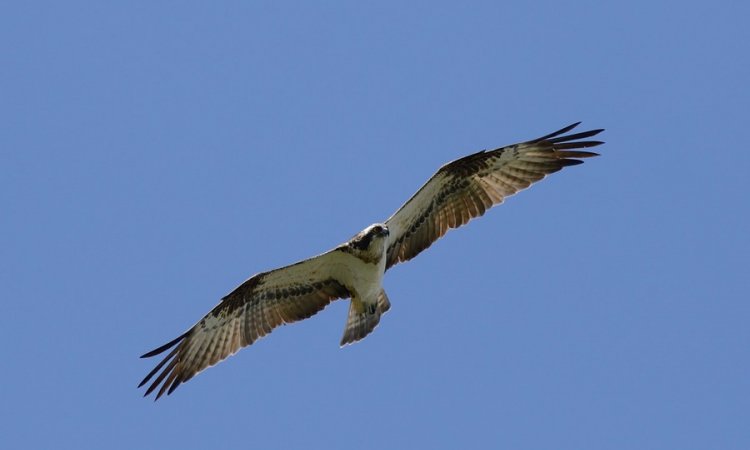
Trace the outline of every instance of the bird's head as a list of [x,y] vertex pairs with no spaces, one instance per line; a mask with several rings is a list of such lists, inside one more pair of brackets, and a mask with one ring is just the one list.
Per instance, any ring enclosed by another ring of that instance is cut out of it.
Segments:
[[364,251],[373,248],[383,248],[382,245],[384,239],[389,235],[389,231],[386,225],[378,223],[369,226],[356,235],[350,240],[349,245],[358,250]]
[[376,223],[371,225],[364,230],[364,234],[371,234],[375,236],[385,237],[389,235],[389,231],[388,227],[384,224],[380,223]]

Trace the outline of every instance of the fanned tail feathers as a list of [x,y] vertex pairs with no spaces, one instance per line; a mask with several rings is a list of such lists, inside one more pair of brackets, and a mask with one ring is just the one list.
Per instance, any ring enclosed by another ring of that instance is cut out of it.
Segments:
[[384,290],[381,290],[377,299],[377,303],[373,305],[363,302],[358,298],[352,297],[349,310],[348,318],[340,345],[343,346],[356,342],[362,339],[372,332],[379,323],[381,315],[390,310],[390,302]]

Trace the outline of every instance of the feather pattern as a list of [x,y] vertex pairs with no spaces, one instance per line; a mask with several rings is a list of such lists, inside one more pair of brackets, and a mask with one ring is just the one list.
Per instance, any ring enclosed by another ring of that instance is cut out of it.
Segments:
[[444,165],[396,212],[385,223],[390,232],[387,254],[386,269],[400,262],[409,260],[430,246],[450,229],[460,227],[472,219],[481,216],[492,206],[502,203],[504,199],[526,188],[550,174],[558,171],[565,167],[582,163],[581,159],[596,156],[596,153],[577,150],[603,144],[599,141],[586,139],[596,135],[604,130],[594,130],[568,135],[564,134],[577,126],[579,122],[537,139],[492,150],[477,152]]
[[332,251],[284,268],[253,276],[229,294],[215,307],[187,332],[166,344],[141,356],[145,359],[175,348],[140,382],[139,387],[145,385],[161,370],[146,391],[145,396],[159,388],[156,398],[174,391],[178,386],[206,368],[214,365],[269,333],[278,326],[308,318],[321,310],[334,300],[351,296],[348,290],[338,279],[338,274],[331,269],[339,266],[341,259],[347,257],[342,252]]

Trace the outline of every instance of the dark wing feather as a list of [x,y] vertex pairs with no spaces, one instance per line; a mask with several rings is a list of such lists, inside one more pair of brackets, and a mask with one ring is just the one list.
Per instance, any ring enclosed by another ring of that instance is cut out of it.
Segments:
[[175,347],[140,383],[139,387],[145,385],[158,373],[144,394],[148,395],[159,387],[156,399],[165,393],[170,394],[181,384],[206,368],[212,366],[269,333],[278,326],[308,318],[321,310],[333,300],[350,296],[349,292],[337,279],[337,275],[331,269],[339,265],[337,258],[347,257],[341,252],[332,251],[287,267],[253,276],[229,294],[200,321],[184,334],[164,345],[143,355],[142,358],[151,357]]
[[594,157],[596,153],[576,150],[601,145],[602,141],[584,140],[600,133],[601,129],[568,135],[563,135],[577,126],[579,122],[537,139],[488,151],[481,151],[449,163],[440,168],[432,178],[393,215],[385,222],[390,231],[387,260],[387,268],[414,257],[444,235],[448,230],[465,224],[473,218],[483,215],[487,209],[502,202],[508,197],[566,166],[581,164],[580,158]]

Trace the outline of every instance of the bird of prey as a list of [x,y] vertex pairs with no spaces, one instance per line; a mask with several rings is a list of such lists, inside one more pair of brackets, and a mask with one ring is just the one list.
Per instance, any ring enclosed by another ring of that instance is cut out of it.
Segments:
[[158,388],[155,400],[165,393],[171,394],[179,385],[271,332],[275,327],[309,318],[337,299],[350,298],[348,316],[341,341],[342,346],[359,341],[371,333],[391,304],[382,286],[383,274],[396,264],[412,259],[451,229],[460,227],[510,196],[564,167],[581,164],[581,160],[598,154],[579,149],[597,146],[604,142],[589,139],[604,130],[599,129],[568,135],[580,122],[536,139],[491,150],[484,150],[458,159],[443,166],[404,204],[387,221],[369,226],[346,242],[327,252],[288,266],[254,275],[227,295],[209,312],[187,331],[168,343],[145,354],[141,358],[152,357],[172,349],[140,383],[140,388],[157,375],[145,392],[145,397]]

